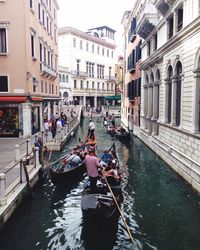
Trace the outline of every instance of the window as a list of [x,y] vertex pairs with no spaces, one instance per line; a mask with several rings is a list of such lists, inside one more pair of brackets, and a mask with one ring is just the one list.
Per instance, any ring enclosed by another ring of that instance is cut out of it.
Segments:
[[94,90],[94,84],[96,83],[92,82],[92,90]]
[[104,48],[102,48],[102,54],[104,57]]
[[6,28],[0,28],[0,54],[3,53],[7,53],[7,48],[6,33]]
[[69,77],[70,76],[66,75],[66,83],[70,82],[69,81]]
[[173,36],[173,32],[174,22],[173,16],[171,16],[168,20],[168,39],[169,39]]
[[176,82],[176,126],[179,126],[180,125],[181,111],[181,84],[182,86],[181,82],[182,66],[180,60],[177,64],[176,69],[176,73],[177,77]]
[[183,7],[179,8],[177,12],[178,12],[177,15],[178,15],[177,30],[178,31],[180,31],[182,29],[183,25]]
[[52,83],[52,94],[54,94],[54,85]]
[[47,93],[47,82],[45,82],[45,93]]
[[42,72],[43,67],[42,56],[42,44],[40,42],[39,46],[40,50],[40,69]]
[[86,51],[89,51],[89,45],[90,44],[86,43]]
[[80,88],[83,89],[83,80],[81,80],[80,84]]
[[46,66],[46,47],[44,47],[44,63]]
[[41,91],[43,94],[44,90],[44,84],[42,80],[41,82]]
[[112,67],[109,67],[109,80],[111,80],[111,73]]
[[29,0],[29,5],[32,10],[33,8],[33,0]]
[[73,38],[73,47],[76,48],[76,38]]
[[101,89],[100,88],[100,83],[98,81],[97,86],[97,90]]
[[97,54],[99,54],[100,48],[101,47],[97,46]]
[[65,75],[63,73],[62,78],[62,82],[65,82]]
[[41,22],[41,5],[38,1],[38,18]]
[[8,92],[8,76],[0,76],[0,92]]
[[94,53],[94,44],[92,44],[92,53]]
[[49,82],[49,94],[51,94],[51,84]]
[[104,90],[104,81],[102,84],[102,90]]
[[151,53],[151,41],[149,41],[151,40],[147,41],[147,55],[149,56]]
[[109,83],[107,83],[107,91],[109,91]]
[[45,25],[45,12],[43,8],[42,13],[42,23],[44,27]]
[[32,58],[35,58],[35,36],[32,32],[31,34],[31,54]]
[[172,82],[173,70],[171,64],[168,69],[167,82],[167,86],[168,84],[167,89],[167,123],[171,123],[171,114],[172,98]]
[[77,87],[77,82],[74,78],[74,89],[78,88]]
[[82,47],[83,43],[82,40],[80,40],[80,48],[82,51]]
[[111,53],[111,58],[113,58],[113,50]]
[[80,70],[80,60],[77,60],[77,73],[79,76]]
[[107,57],[109,57],[109,49],[107,49]]
[[87,85],[86,88],[89,89],[89,81],[87,81],[86,84]]

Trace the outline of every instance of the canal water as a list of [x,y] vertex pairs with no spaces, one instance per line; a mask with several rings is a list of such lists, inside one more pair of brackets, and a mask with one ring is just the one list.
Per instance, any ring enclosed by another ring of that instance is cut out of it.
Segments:
[[[124,178],[122,184],[124,196],[124,201],[121,208],[129,228],[132,233],[133,237],[143,249],[176,250],[200,250],[200,197],[175,173],[157,156],[137,138],[133,138],[132,142],[128,144],[124,144],[116,140],[106,133],[102,120],[95,120],[98,145],[98,154],[100,154],[104,148],[109,148],[114,141],[115,143]],[[86,177],[83,177],[80,181],[64,188],[54,186],[48,178],[39,182],[32,192],[32,197],[26,199],[23,203],[16,211],[5,226],[0,232],[0,250],[59,249],[76,250],[80,249],[85,250],[126,250],[134,249],[128,236],[124,222],[121,218],[113,225],[100,228],[92,223],[86,225],[83,223],[81,210],[80,206],[81,194]],[[65,154],[71,150],[77,143],[79,137],[82,137],[86,130],[89,120],[85,118],[83,122],[76,132],[75,137],[72,138],[61,154],[54,154],[54,158]]]

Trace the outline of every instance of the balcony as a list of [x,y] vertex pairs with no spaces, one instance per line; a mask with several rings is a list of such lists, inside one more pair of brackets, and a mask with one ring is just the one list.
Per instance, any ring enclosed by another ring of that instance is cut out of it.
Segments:
[[154,3],[155,6],[162,15],[164,16],[169,9],[170,7],[168,3],[167,4],[165,0],[155,0]]
[[71,71],[71,77],[74,78],[84,79],[88,78],[87,73],[82,71],[77,71],[73,70],[75,71]]
[[145,4],[144,4],[142,9],[141,10],[140,14],[138,16],[138,20],[137,33],[144,39],[146,39],[156,26],[158,22],[158,14],[156,9],[154,5],[148,0],[146,0]]
[[130,30],[129,30],[128,34],[128,38],[129,42],[132,42],[133,43],[136,38],[136,18],[133,18],[131,22]]
[[105,76],[104,78],[106,82],[115,82],[115,80],[116,80],[114,76]]
[[45,63],[41,63],[40,65],[41,75],[43,75],[47,76],[51,78],[52,76],[52,78],[56,78],[57,76],[57,74],[55,70],[51,68],[46,64]]

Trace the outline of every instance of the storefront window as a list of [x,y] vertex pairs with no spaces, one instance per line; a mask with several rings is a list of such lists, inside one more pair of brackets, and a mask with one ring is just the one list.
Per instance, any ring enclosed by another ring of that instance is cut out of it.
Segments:
[[18,137],[19,133],[19,120],[18,111],[18,107],[0,107],[0,137]]

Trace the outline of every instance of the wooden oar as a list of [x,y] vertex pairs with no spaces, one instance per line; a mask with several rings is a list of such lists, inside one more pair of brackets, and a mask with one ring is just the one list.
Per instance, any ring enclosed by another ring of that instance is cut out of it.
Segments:
[[136,241],[134,240],[129,228],[127,224],[124,216],[115,197],[115,195],[114,195],[112,190],[103,172],[102,172],[104,180],[105,178],[106,186],[107,184],[109,190],[112,195],[114,201],[119,212],[121,216],[125,226],[128,234],[130,238],[135,249],[139,250],[141,249],[138,245]]

